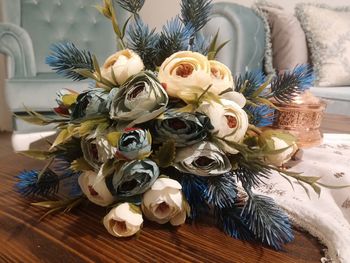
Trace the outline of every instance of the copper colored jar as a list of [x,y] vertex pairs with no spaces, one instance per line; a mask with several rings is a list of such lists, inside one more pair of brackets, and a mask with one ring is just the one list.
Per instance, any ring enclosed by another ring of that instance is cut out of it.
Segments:
[[324,111],[326,107],[326,103],[322,100],[316,97],[311,92],[307,91],[296,97],[291,104],[283,104],[275,102],[273,103],[279,108],[276,112],[276,117],[274,123],[274,127],[280,129],[289,131],[292,134],[297,137],[297,144],[299,148],[307,148],[321,145],[323,136],[320,130],[320,126],[323,118]]

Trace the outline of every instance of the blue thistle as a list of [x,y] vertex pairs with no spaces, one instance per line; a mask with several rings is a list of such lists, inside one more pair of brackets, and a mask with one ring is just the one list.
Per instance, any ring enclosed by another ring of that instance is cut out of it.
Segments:
[[46,57],[46,63],[54,69],[59,75],[76,80],[82,80],[87,78],[77,73],[75,70],[80,69],[84,69],[88,70],[92,72],[94,71],[93,59],[91,54],[89,51],[83,50],[78,49],[73,43],[69,42],[62,43],[57,43],[52,45],[50,49],[52,53]]
[[266,77],[264,73],[260,70],[255,70],[257,71],[247,72],[245,74],[241,75],[235,77],[235,82],[236,86],[235,91],[240,92],[248,99],[252,96],[252,95],[262,84],[266,82]]
[[283,244],[291,242],[294,238],[291,225],[289,221],[288,217],[274,201],[272,198],[266,196],[250,194],[249,198],[242,211],[241,215],[249,227],[250,231],[252,231],[255,237],[270,246],[277,250],[281,249]]
[[34,170],[21,172],[17,177],[19,181],[15,186],[20,194],[24,196],[35,195],[45,197],[57,193],[59,186],[59,178],[56,173],[49,169],[47,169],[41,177],[39,181],[38,180],[39,171]]
[[243,108],[248,114],[250,118],[249,123],[258,127],[264,127],[272,125],[274,121],[274,116],[275,110],[267,105],[264,104],[262,105],[255,106],[251,105],[247,105]]

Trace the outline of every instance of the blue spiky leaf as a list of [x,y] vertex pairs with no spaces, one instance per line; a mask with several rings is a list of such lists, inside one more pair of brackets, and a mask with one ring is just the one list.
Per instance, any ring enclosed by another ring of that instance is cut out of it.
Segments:
[[240,92],[248,99],[250,99],[254,92],[266,81],[266,77],[264,73],[260,70],[255,70],[257,71],[247,72],[244,74],[235,77],[235,85],[236,83],[235,91]]
[[185,25],[192,25],[190,26],[194,28],[194,33],[195,33],[202,29],[210,19],[210,15],[211,7],[212,7],[211,0],[182,0],[181,3],[181,19]]
[[236,206],[221,208],[216,208],[214,211],[216,220],[219,228],[223,230],[226,234],[234,238],[242,240],[254,240],[254,235],[245,221],[244,218],[241,217],[242,207]]
[[78,49],[73,43],[69,42],[62,43],[57,43],[52,45],[50,49],[51,49],[51,54],[46,57],[46,63],[54,69],[58,74],[71,79],[76,80],[82,80],[87,78],[79,74],[76,70],[80,69],[84,69],[93,72],[94,68],[92,55],[89,51]]
[[146,69],[154,70],[156,65],[156,61],[157,51],[156,47],[159,40],[159,35],[155,31],[155,29],[150,30],[148,26],[138,17],[133,24],[129,26],[128,31],[128,44],[129,48],[137,53],[141,58],[144,63]]
[[292,101],[294,97],[300,94],[312,86],[314,81],[314,77],[313,68],[308,65],[298,65],[293,70],[282,73],[277,76],[272,80],[271,85],[270,92],[263,97],[268,98],[273,98],[277,101],[281,103],[288,103]]
[[184,26],[178,16],[165,23],[167,24],[163,27],[157,45],[157,65],[159,65],[168,57],[174,53],[183,50],[187,50],[188,45],[190,37],[192,36],[194,32],[192,26]]
[[242,211],[242,216],[253,233],[256,238],[277,250],[281,249],[283,244],[290,242],[294,239],[292,228],[287,215],[274,201],[272,198],[265,196],[261,195],[257,195],[251,194],[247,202]]
[[201,213],[210,211],[206,201],[206,197],[204,193],[208,191],[207,188],[208,188],[206,178],[198,176],[186,174],[183,174],[180,178],[180,182],[182,186],[182,190],[185,197],[191,209],[191,216],[190,214],[191,219],[196,219]]
[[144,4],[145,0],[117,0],[118,4],[124,9],[134,14],[136,14],[140,11]]
[[204,193],[206,197],[208,204],[212,205],[219,208],[230,207],[234,204],[237,194],[236,195],[237,189],[237,183],[236,176],[231,173],[226,173],[219,176],[215,176],[209,177],[207,181],[208,185]]

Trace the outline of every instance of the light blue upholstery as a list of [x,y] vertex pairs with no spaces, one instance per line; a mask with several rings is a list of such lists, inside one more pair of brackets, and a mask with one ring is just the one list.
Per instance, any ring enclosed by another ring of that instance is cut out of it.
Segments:
[[[88,89],[88,81],[75,82],[61,78],[55,74],[51,70],[45,63],[45,57],[50,53],[49,48],[51,44],[64,41],[70,41],[74,43],[80,48],[90,50],[102,62],[111,54],[117,50],[115,36],[110,22],[100,14],[93,6],[103,2],[99,0],[2,0],[4,23],[0,23],[0,52],[9,56],[9,78],[6,82],[7,101],[12,112],[19,114],[24,113],[24,105],[40,112],[49,112],[55,105],[56,92],[64,87],[79,91]],[[14,119],[15,130],[27,132],[43,130],[42,127],[26,125]],[[117,16],[120,21],[125,21],[127,14],[117,7]]]
[[231,41],[218,53],[218,59],[229,67],[234,75],[240,74],[258,69],[262,69],[265,49],[265,34],[264,25],[262,19],[255,14],[251,9],[237,4],[225,2],[222,2],[213,4],[212,14],[212,18],[203,30],[205,36],[215,35],[219,28],[219,39],[218,43],[222,43],[229,39]]

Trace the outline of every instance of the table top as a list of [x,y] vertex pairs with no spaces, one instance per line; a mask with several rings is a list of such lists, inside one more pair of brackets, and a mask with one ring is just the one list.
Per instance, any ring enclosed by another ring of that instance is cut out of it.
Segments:
[[[13,153],[10,142],[11,133],[0,133],[0,262],[123,262],[320,262],[323,248],[316,239],[298,229],[294,230],[295,240],[285,246],[284,251],[279,252],[267,247],[234,239],[227,236],[215,227],[212,220],[208,218],[195,224],[186,224],[178,228],[146,222],[139,238],[117,239],[107,233],[101,221],[106,212],[104,208],[90,204],[68,214],[56,214],[39,221],[40,216],[47,210],[29,205],[35,200],[22,198],[13,189],[16,180],[14,176],[24,169],[42,169],[43,163]],[[350,132],[350,118],[337,116],[326,116],[323,126],[323,131],[330,132]]]

